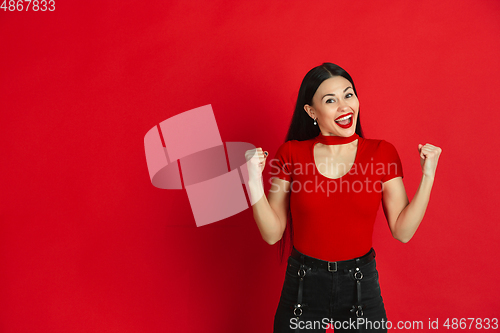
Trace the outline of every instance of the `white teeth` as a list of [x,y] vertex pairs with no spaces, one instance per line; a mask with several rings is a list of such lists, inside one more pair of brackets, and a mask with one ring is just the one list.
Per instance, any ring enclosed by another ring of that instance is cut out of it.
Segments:
[[353,114],[349,114],[348,116],[341,118],[335,121],[338,121],[336,122],[346,120],[350,118],[352,115]]

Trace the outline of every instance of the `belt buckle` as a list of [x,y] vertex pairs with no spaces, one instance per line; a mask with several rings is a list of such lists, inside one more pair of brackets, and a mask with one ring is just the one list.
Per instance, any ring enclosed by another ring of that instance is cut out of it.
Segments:
[[[336,272],[337,270],[337,262],[328,262],[328,271],[332,272]],[[332,267],[333,265],[333,269]]]

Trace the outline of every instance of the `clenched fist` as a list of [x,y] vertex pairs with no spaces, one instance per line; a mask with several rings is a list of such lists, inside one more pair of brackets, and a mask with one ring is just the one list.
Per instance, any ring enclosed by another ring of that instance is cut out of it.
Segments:
[[256,179],[260,178],[265,167],[268,154],[268,151],[263,151],[261,147],[257,148],[246,151],[245,156],[249,173],[250,179]]
[[434,178],[438,162],[442,149],[431,144],[424,144],[426,145],[419,144],[418,149],[420,156],[420,161],[422,169],[423,174],[430,177]]

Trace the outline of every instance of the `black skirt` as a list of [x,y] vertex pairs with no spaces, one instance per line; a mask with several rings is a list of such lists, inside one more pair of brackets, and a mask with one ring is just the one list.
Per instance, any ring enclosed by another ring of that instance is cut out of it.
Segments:
[[294,249],[288,260],[283,287],[274,320],[274,332],[322,332],[331,327],[335,328],[335,332],[387,332],[387,318],[379,284],[378,273],[376,267],[375,254],[373,248],[364,256],[350,260],[331,263],[307,256]]

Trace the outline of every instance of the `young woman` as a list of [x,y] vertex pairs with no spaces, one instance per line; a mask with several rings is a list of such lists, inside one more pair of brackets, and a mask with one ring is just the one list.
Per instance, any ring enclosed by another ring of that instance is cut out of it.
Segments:
[[386,314],[379,284],[372,239],[373,228],[380,201],[393,237],[404,243],[408,242],[417,230],[426,210],[434,180],[441,148],[428,144],[418,146],[422,171],[420,185],[413,199],[409,202],[402,179],[403,173],[401,162],[395,147],[387,141],[364,138],[361,127],[359,102],[353,80],[345,70],[333,63],[324,63],[308,72],[302,81],[295,109],[285,143],[280,146],[275,157],[271,162],[271,188],[267,197],[263,193],[261,177],[268,154],[259,147],[247,156],[251,161],[249,169],[253,214],[263,239],[270,244],[283,243],[283,235],[288,229],[293,247],[288,263],[281,295],[274,319],[274,332],[324,332],[328,324],[338,331],[386,332],[387,328]]

